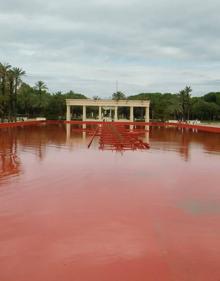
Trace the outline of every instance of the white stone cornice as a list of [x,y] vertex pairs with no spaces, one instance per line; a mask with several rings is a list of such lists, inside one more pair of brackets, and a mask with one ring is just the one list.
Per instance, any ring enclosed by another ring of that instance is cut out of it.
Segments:
[[66,99],[66,105],[77,106],[111,106],[116,107],[114,106],[131,107],[149,107],[150,105],[150,101],[146,100],[101,100],[83,99]]

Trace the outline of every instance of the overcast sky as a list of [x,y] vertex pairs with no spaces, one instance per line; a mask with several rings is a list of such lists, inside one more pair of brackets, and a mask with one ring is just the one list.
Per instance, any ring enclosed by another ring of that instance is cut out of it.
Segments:
[[220,91],[220,0],[214,0],[205,1],[199,0],[80,0],[0,0],[0,60],[22,68],[27,72],[25,80],[32,85],[39,80],[45,81],[51,91],[63,91],[72,90],[83,93],[89,96],[98,95],[104,97],[110,96],[116,90],[116,80],[118,80],[119,89],[127,94],[133,94],[141,92],[177,92],[186,85],[191,85],[194,95],[200,95],[210,91]]

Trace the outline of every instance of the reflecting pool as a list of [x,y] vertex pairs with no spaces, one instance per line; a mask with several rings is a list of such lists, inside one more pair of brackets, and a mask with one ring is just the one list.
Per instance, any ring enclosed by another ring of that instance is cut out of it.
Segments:
[[[147,149],[105,149],[100,146],[100,134],[94,135],[94,128],[81,128],[71,125],[43,125],[0,129],[0,280],[5,281],[131,281],[220,281],[220,134],[200,132],[173,128],[142,128],[137,137],[151,146]],[[136,129],[131,127],[131,134],[136,135]]]

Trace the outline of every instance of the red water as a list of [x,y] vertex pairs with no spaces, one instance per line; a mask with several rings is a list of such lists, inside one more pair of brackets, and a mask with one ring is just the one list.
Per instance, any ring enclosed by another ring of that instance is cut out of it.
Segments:
[[150,149],[122,152],[99,150],[98,139],[94,140],[90,148],[86,148],[91,136],[71,129],[67,135],[64,125],[54,125],[36,127],[0,129],[0,281],[7,281],[156,281],[220,281],[220,134],[185,131],[176,129],[154,128],[150,131]]

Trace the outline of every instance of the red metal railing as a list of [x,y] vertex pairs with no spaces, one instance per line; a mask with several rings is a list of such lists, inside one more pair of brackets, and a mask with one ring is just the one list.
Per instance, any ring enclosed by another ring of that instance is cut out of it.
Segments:
[[[113,124],[128,125],[143,126],[147,126],[168,127],[175,127],[182,128],[195,129],[200,131],[209,132],[220,133],[220,127],[209,126],[199,125],[194,125],[178,122],[180,123],[173,123],[153,122],[146,123],[144,122],[104,122],[106,124]],[[45,121],[32,121],[16,122],[4,123],[0,123],[0,128],[12,127],[23,126],[33,125],[46,124],[77,124],[81,125],[83,124],[92,125],[103,124],[103,122],[98,121],[85,121],[87,122],[79,121],[64,121],[52,120],[49,120]]]
[[107,124],[103,123],[101,129],[100,137],[99,142],[100,146],[99,148],[103,150],[132,150],[143,149],[147,149],[149,148],[149,144],[145,143],[139,138],[139,134],[133,132],[127,129],[124,125],[120,124]]

